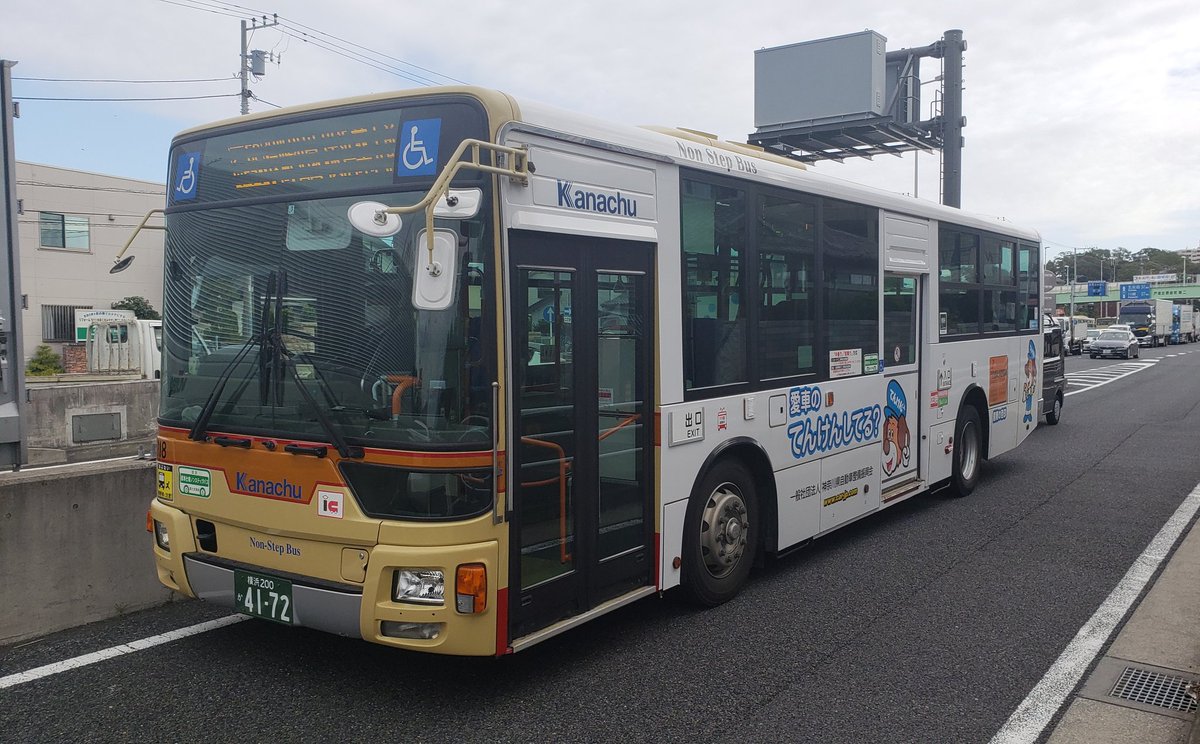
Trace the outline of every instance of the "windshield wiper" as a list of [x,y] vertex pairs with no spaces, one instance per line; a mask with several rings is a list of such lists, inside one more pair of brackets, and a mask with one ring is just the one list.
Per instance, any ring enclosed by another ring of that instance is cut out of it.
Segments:
[[257,335],[248,339],[230,362],[226,365],[212,391],[209,395],[189,434],[189,439],[196,441],[202,441],[206,439],[205,431],[225,387],[234,370],[247,355],[248,351],[262,339]]
[[341,433],[328,416],[312,394],[306,387],[292,358],[295,354],[288,350],[279,331],[273,331],[268,340],[273,349],[273,357],[277,360],[277,364],[291,372],[291,378],[304,399],[312,407],[318,421],[343,459],[363,458],[365,454],[362,447],[348,445]]
[[[266,309],[276,293],[276,273],[272,271],[268,278],[267,292],[264,301],[263,326],[258,333],[248,338],[230,362],[223,368],[213,389],[207,398],[202,409],[189,433],[189,439],[196,441],[205,441],[207,427],[231,375],[253,346],[258,344],[260,352],[260,371],[265,362],[264,356],[265,346],[264,341],[267,337],[266,320]],[[237,400],[245,388],[248,377],[235,393],[230,403]],[[261,390],[265,400],[266,389]]]

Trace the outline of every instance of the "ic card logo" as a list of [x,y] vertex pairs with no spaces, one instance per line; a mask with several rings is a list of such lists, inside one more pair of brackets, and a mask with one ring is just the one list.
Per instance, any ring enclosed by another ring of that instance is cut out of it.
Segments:
[[321,516],[339,519],[343,519],[344,509],[344,497],[343,493],[326,491],[320,490],[317,494],[318,514]]

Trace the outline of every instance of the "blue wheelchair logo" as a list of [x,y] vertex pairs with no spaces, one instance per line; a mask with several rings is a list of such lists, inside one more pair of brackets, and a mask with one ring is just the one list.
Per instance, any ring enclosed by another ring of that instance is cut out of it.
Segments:
[[176,162],[175,173],[175,179],[172,196],[175,203],[194,199],[197,193],[198,174],[202,152],[198,151],[181,153]]
[[396,171],[398,176],[434,175],[437,170],[437,160],[440,137],[441,120],[438,118],[403,122],[401,126],[400,151],[397,158]]

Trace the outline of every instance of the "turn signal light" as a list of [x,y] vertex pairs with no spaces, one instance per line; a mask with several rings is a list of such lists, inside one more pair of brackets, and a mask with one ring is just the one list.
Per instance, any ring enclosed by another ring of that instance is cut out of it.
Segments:
[[153,524],[153,520],[149,509],[146,514],[146,531],[152,533],[154,532]]
[[478,614],[485,611],[487,599],[487,586],[486,567],[481,563],[458,565],[456,572],[456,608],[459,613],[466,614]]

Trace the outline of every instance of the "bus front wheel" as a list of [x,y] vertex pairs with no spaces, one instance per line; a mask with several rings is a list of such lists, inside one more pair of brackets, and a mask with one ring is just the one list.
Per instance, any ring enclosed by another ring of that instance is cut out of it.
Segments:
[[973,491],[979,479],[982,457],[982,430],[978,413],[973,405],[963,405],[956,420],[954,442],[951,484],[952,494],[964,498]]
[[734,597],[745,583],[755,558],[758,536],[758,505],[753,478],[745,466],[735,460],[722,460],[715,464],[695,487],[688,504],[683,545],[684,554],[682,583],[693,600],[704,606],[716,606]]

